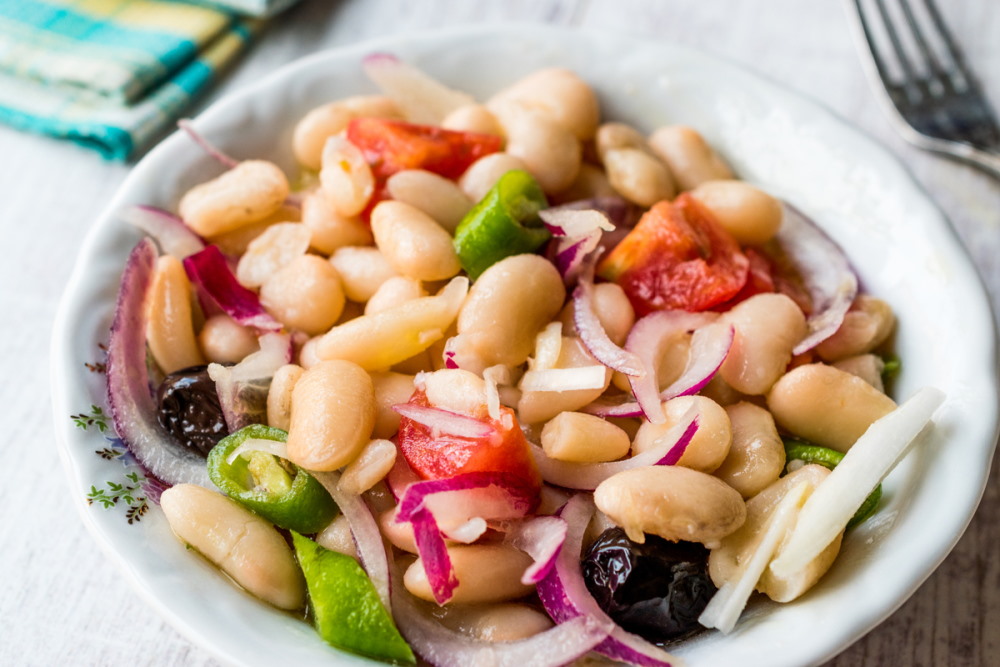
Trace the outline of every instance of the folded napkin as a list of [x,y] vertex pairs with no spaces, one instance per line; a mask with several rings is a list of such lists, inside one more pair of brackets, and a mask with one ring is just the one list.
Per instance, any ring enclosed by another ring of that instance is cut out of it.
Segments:
[[145,148],[171,126],[199,93],[203,92],[223,68],[237,57],[263,24],[261,20],[235,12],[254,12],[257,16],[271,15],[295,0],[211,0],[211,6],[176,0],[0,0],[0,120],[19,128],[71,140],[99,151],[107,158],[124,160]]

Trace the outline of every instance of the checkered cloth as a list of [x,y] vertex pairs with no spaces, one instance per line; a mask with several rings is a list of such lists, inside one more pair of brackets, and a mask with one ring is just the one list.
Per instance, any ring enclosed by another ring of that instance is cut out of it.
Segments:
[[296,0],[210,0],[211,5],[177,0],[0,0],[0,120],[21,129],[71,140],[95,149],[109,159],[124,160],[144,149],[170,127],[196,97],[241,52],[262,25],[261,17],[276,13]]

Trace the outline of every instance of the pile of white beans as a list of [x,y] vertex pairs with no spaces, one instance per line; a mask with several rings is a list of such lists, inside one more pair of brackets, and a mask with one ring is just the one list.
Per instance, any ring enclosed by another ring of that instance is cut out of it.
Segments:
[[[492,383],[482,379],[488,368],[502,367],[499,395],[552,459],[585,464],[616,460],[645,451],[686,413],[697,412],[699,428],[677,465],[640,468],[614,475],[598,487],[592,537],[611,524],[621,525],[636,539],[647,533],[711,546],[710,572],[719,584],[737,565],[786,491],[801,480],[816,485],[828,471],[809,464],[781,478],[787,464],[779,430],[845,452],[870,424],[896,407],[881,387],[882,358],[874,354],[894,329],[894,314],[884,301],[860,295],[839,330],[812,352],[793,359],[792,349],[806,334],[805,314],[794,301],[780,292],[755,295],[719,316],[735,328],[735,343],[717,375],[701,394],[666,401],[664,425],[633,419],[602,419],[579,411],[605,393],[629,389],[625,376],[607,369],[603,387],[560,391],[520,390],[517,379],[538,356],[539,334],[560,326],[558,354],[550,368],[579,368],[598,364],[581,342],[561,275],[541,255],[514,255],[492,266],[471,286],[462,273],[451,239],[461,219],[507,170],[523,169],[533,174],[554,203],[615,194],[642,208],[690,191],[741,245],[765,243],[780,228],[782,207],[772,196],[738,180],[695,128],[663,126],[648,135],[620,122],[601,123],[597,95],[580,77],[563,69],[548,69],[529,75],[482,104],[462,105],[438,120],[447,129],[501,135],[505,149],[478,160],[456,181],[422,170],[399,171],[386,182],[390,198],[373,207],[369,225],[360,218],[377,184],[363,154],[342,135],[348,121],[362,117],[405,119],[405,112],[386,96],[349,97],[311,110],[294,129],[294,153],[303,168],[319,175],[301,195],[301,207],[289,205],[289,177],[273,163],[250,159],[183,194],[178,213],[195,232],[239,259],[235,274],[242,285],[259,293],[262,306],[299,339],[295,361],[275,373],[267,402],[268,423],[288,431],[287,458],[308,471],[343,470],[341,488],[356,494],[378,487],[396,461],[399,418],[391,406],[410,400],[418,373],[431,405],[482,419]],[[285,609],[303,605],[302,578],[287,548],[264,527],[245,534],[239,551],[216,523],[246,521],[247,511],[223,498],[207,500],[204,490],[180,485],[163,494],[163,508],[176,532],[257,596]],[[527,637],[551,626],[545,614],[519,600],[533,591],[519,581],[531,557],[488,536],[473,544],[450,544],[449,553],[460,583],[440,620],[481,639],[496,641]],[[151,300],[148,340],[154,358],[165,373],[208,362],[237,363],[258,348],[256,333],[222,314],[203,319],[193,305],[193,291],[179,261],[166,255],[159,260]],[[417,598],[434,600],[408,524],[395,523],[391,506],[378,517],[384,535],[408,562],[404,585]],[[594,310],[612,341],[622,345],[637,317],[622,288],[613,283],[600,283],[595,288]],[[793,580],[765,575],[757,588],[779,601],[805,593],[828,568],[839,550],[839,539]],[[690,334],[674,338],[660,361],[661,388],[680,375],[687,358]],[[345,521],[340,517],[318,536],[320,544],[349,554],[355,550]],[[566,495],[546,486],[540,513],[552,513]],[[454,351],[461,370],[444,368],[444,344]]]

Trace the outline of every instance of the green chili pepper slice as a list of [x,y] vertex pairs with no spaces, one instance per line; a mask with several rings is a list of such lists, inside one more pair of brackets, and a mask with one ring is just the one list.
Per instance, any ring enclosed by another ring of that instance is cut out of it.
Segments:
[[550,238],[550,232],[539,223],[537,213],[548,206],[545,195],[534,177],[522,170],[513,170],[504,174],[487,194],[465,217],[457,227],[454,238],[454,246],[462,267],[474,281],[491,265],[509,256],[533,252]]
[[[843,460],[844,454],[835,450],[792,439],[785,439],[784,443],[787,461],[800,460],[806,463],[815,463],[832,470]],[[875,513],[882,494],[882,487],[880,483],[868,496],[848,523],[846,528],[850,529],[866,520]]]
[[337,648],[367,657],[399,663],[414,664],[416,660],[412,650],[397,630],[389,613],[383,605],[371,581],[354,558],[324,548],[315,542],[292,531],[293,545],[306,581],[310,602],[310,609],[315,628],[324,641]]
[[207,458],[208,472],[213,483],[228,496],[282,528],[312,534],[322,530],[337,514],[338,508],[328,493],[318,481],[304,470],[267,452],[255,451],[239,456],[230,464],[228,460],[233,451],[249,439],[255,438],[285,442],[288,434],[283,430],[254,423],[224,438],[210,451]]

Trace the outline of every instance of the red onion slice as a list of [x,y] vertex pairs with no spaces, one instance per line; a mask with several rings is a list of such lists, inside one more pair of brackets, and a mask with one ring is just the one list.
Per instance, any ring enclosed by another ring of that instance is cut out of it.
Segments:
[[[723,322],[715,322],[695,330],[692,340],[685,369],[676,380],[657,394],[653,394],[656,384],[647,382],[644,378],[630,381],[636,400],[619,402],[596,401],[582,410],[603,417],[637,417],[644,416],[653,423],[662,423],[663,417],[656,421],[649,416],[657,410],[662,416],[662,402],[676,397],[695,394],[711,381],[726,358],[735,338],[735,328]],[[633,330],[641,340],[634,341],[634,348],[646,364],[651,359],[657,359],[662,352],[662,345],[677,329],[672,332],[665,332],[657,339],[652,335],[644,341],[646,332],[640,325],[648,318],[675,311],[662,311],[651,314],[636,324]],[[691,314],[696,317],[709,315],[705,313]],[[683,317],[675,322],[683,327]]]
[[630,376],[641,376],[646,374],[647,370],[638,356],[616,345],[608,336],[593,308],[593,275],[598,255],[591,255],[585,262],[580,274],[577,287],[573,294],[574,304],[574,324],[584,345],[594,358],[606,366]]
[[645,667],[669,667],[680,664],[676,658],[639,637],[628,632],[615,624],[599,606],[586,588],[580,564],[584,533],[594,511],[593,500],[587,494],[579,494],[571,498],[560,512],[568,527],[566,539],[552,569],[537,585],[538,594],[547,612],[556,623],[563,624],[578,617],[593,617],[606,627],[610,622],[612,629],[609,636],[596,647],[595,651],[611,659]]
[[683,454],[698,428],[698,423],[695,410],[689,410],[679,421],[658,439],[655,447],[630,458],[611,462],[591,464],[572,463],[549,458],[539,446],[529,442],[535,462],[544,481],[565,488],[592,491],[602,482],[613,475],[625,470],[652,465],[674,465]]
[[422,481],[410,484],[406,489],[398,507],[396,520],[402,522],[409,521],[412,515],[421,507],[428,506],[441,523],[456,525],[475,517],[491,520],[513,519],[525,516],[532,510],[535,499],[510,474],[486,472],[474,472],[443,479]]
[[599,230],[578,239],[559,238],[552,241],[555,245],[551,255],[551,260],[563,278],[565,285],[572,285],[577,281],[587,255],[595,250],[600,243],[602,236]]
[[194,232],[178,217],[164,210],[151,206],[138,205],[129,207],[121,212],[120,216],[122,220],[142,230],[154,238],[163,252],[182,260],[186,257],[201,251],[206,246],[201,238]]
[[392,406],[393,410],[402,416],[431,429],[433,435],[446,434],[464,438],[477,439],[492,437],[497,435],[496,429],[489,423],[461,414],[433,407],[416,405],[411,403],[405,403]]
[[843,250],[819,226],[790,204],[785,203],[782,224],[776,238],[782,249],[798,270],[812,299],[813,311],[807,319],[808,334],[793,350],[793,354],[801,354],[811,349],[837,331],[858,292],[858,281]]
[[529,665],[540,667],[557,667],[568,664],[585,655],[604,640],[614,626],[610,619],[602,622],[588,615],[580,615],[528,639],[508,642],[488,642],[475,639],[447,628],[424,611],[399,581],[400,575],[397,570],[394,574],[393,597],[393,609],[395,620],[403,636],[425,661],[438,667],[467,667],[471,665],[489,665],[493,667],[522,667]]
[[463,106],[474,104],[475,100],[470,95],[449,88],[412,65],[402,61],[394,55],[385,53],[374,53],[364,58],[362,64],[364,72],[381,90],[386,96],[392,99],[410,122],[439,125],[449,113]]
[[395,521],[410,523],[413,527],[416,546],[435,599],[440,604],[445,604],[452,596],[458,582],[446,548],[441,526],[461,526],[476,518],[498,520],[524,517],[531,509],[532,504],[519,487],[502,474],[477,472],[444,479],[415,482],[407,487],[397,509]]
[[555,564],[556,559],[566,538],[568,528],[565,520],[554,516],[543,516],[516,523],[508,531],[504,541],[531,556],[534,562],[524,573],[520,582],[526,585],[534,585],[546,577]]
[[339,488],[340,473],[336,472],[309,472],[323,485],[340,509],[349,524],[354,538],[361,563],[386,609],[392,612],[390,593],[390,583],[389,562],[384,541],[375,518],[367,504],[361,496],[345,493]]
[[117,433],[142,466],[154,477],[168,484],[191,483],[214,489],[208,475],[204,458],[177,442],[160,424],[156,416],[157,407],[151,391],[146,352],[147,297],[154,273],[157,255],[153,242],[147,238],[138,243],[126,262],[111,329],[107,358],[107,394],[110,411]]
[[184,259],[183,263],[188,276],[195,285],[227,314],[242,325],[250,326],[262,331],[279,331],[283,326],[264,310],[256,293],[240,285],[219,248],[214,245],[208,245],[201,251]]
[[239,165],[239,161],[229,156],[211,143],[202,135],[194,129],[193,125],[189,119],[181,119],[177,121],[178,127],[188,134],[191,139],[203,150],[211,157],[227,168],[231,169]]
[[629,377],[629,382],[638,407],[647,420],[653,423],[664,423],[665,417],[659,393],[658,378],[659,364],[665,344],[676,335],[698,329],[714,320],[714,316],[704,313],[691,313],[684,311],[671,310],[654,312],[640,319],[633,327],[626,341],[626,348],[636,355],[645,373]]

